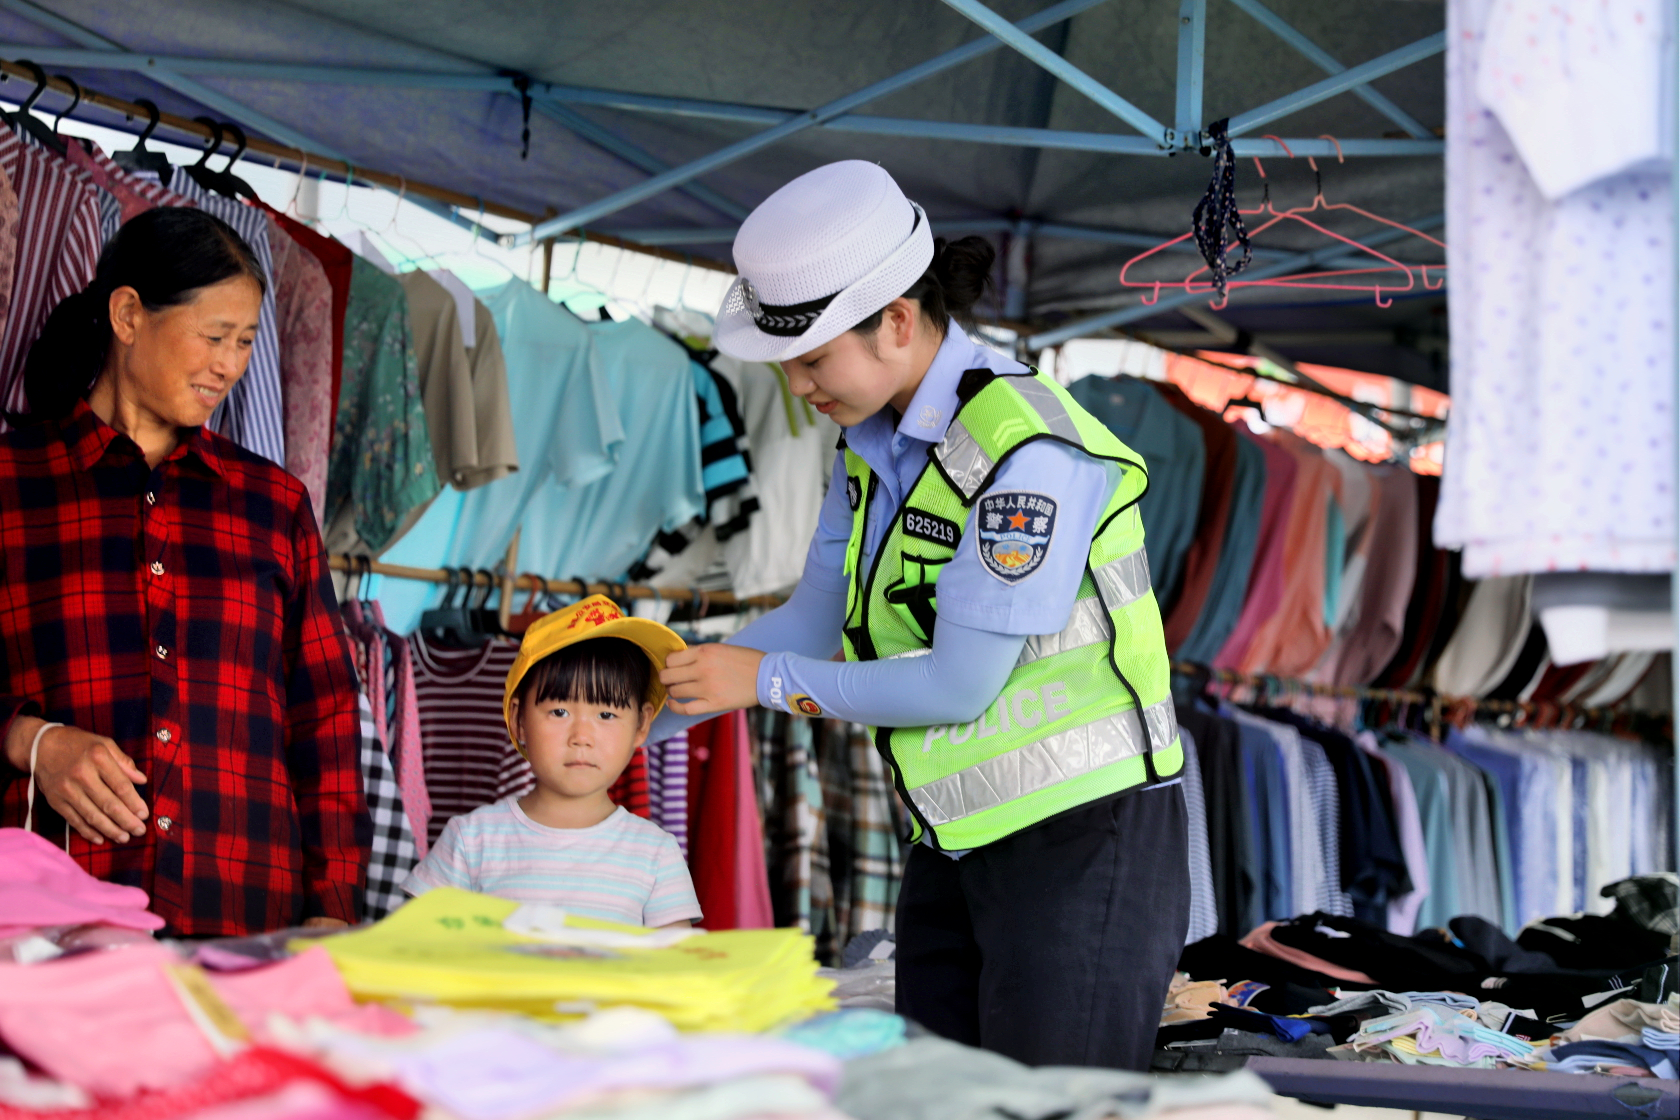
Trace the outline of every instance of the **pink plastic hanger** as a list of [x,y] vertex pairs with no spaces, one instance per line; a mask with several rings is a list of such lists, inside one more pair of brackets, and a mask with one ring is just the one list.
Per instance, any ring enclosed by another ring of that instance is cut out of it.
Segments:
[[[1372,259],[1371,267],[1325,270],[1254,280],[1240,278],[1240,274],[1226,281],[1226,291],[1221,295],[1205,263],[1179,280],[1132,280],[1127,273],[1134,265],[1194,238],[1193,231],[1167,241],[1129,259],[1118,276],[1123,287],[1149,289],[1141,302],[1153,306],[1166,289],[1215,296],[1208,306],[1217,311],[1227,306],[1230,288],[1261,287],[1370,292],[1379,307],[1391,306],[1394,293],[1419,289],[1432,291],[1444,288],[1446,264],[1409,265],[1319,223],[1307,215],[1337,211],[1347,212],[1423,239],[1445,253],[1446,243],[1413,228],[1346,203],[1330,204],[1324,198],[1320,173],[1315,159],[1307,157],[1318,184],[1310,204],[1278,212],[1270,198],[1268,182],[1259,208],[1239,211],[1243,216],[1268,218],[1248,233],[1251,241],[1285,220],[1297,223]],[[1279,137],[1266,136],[1280,145],[1291,159],[1294,155]],[[1339,162],[1344,162],[1339,143],[1331,136],[1323,136],[1336,146]],[[1262,180],[1266,179],[1263,166],[1257,157],[1253,160]]]

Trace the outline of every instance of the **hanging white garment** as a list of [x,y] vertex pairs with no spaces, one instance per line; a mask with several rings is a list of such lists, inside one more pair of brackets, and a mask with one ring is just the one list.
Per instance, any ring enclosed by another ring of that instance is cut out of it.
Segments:
[[[1555,201],[1548,200],[1507,129],[1478,96],[1490,19],[1505,0],[1449,0],[1447,177],[1453,403],[1435,537],[1441,548],[1462,548],[1465,576],[1580,570],[1667,571],[1676,563],[1673,497],[1673,185],[1668,171],[1628,170],[1582,187]],[[1522,136],[1541,101],[1502,104]],[[1576,143],[1556,127],[1592,117],[1546,120],[1547,143],[1569,152]],[[1657,88],[1618,85],[1615,96],[1655,101]],[[1622,154],[1643,167],[1638,144]]]

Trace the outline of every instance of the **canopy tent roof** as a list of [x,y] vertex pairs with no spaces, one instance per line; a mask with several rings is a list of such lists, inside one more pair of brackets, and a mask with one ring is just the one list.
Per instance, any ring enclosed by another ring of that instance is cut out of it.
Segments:
[[[1207,345],[1206,328],[1171,311],[1146,308],[1116,281],[1120,265],[1150,242],[1184,233],[1213,165],[1197,151],[1196,125],[1232,116],[1240,155],[1264,152],[1273,199],[1281,206],[1309,202],[1315,181],[1301,153],[1317,150],[1326,196],[1439,232],[1444,179],[1437,130],[1444,118],[1441,3],[1418,0],[1078,0],[1023,45],[992,39],[976,0],[851,0],[843,5],[766,0],[621,0],[614,4],[491,0],[125,0],[0,0],[0,59],[32,58],[108,95],[152,98],[167,112],[236,120],[253,133],[527,213],[725,261],[738,220],[783,181],[829,160],[878,160],[929,213],[937,233],[983,232],[1004,248],[995,316],[1029,324],[1046,343],[1064,326],[1135,307],[1125,329],[1162,330],[1178,345]],[[1379,309],[1368,295],[1291,297],[1266,289],[1238,294],[1220,315],[1240,331],[1279,335],[1274,349],[1298,359],[1367,369],[1443,389],[1444,292],[1422,293]],[[801,115],[972,42],[974,56],[816,123]],[[773,128],[780,138],[625,205],[591,205]],[[1256,266],[1328,243],[1294,235],[1257,242],[1273,252]],[[993,0],[989,11],[1022,22],[1051,7],[1042,0]],[[1245,207],[1259,203],[1260,176],[1246,157],[1237,166],[1238,197]],[[1326,83],[1347,88],[1296,98],[1243,131],[1244,113]],[[1401,260],[1432,259],[1433,245],[1416,241],[1383,247]],[[530,94],[529,157],[522,158],[522,87]],[[1282,135],[1298,156],[1291,161],[1262,132]],[[1337,229],[1357,237],[1381,227],[1342,222]],[[1349,154],[1338,162],[1320,135],[1334,136]],[[1205,27],[1205,56],[1195,51],[1195,28]]]

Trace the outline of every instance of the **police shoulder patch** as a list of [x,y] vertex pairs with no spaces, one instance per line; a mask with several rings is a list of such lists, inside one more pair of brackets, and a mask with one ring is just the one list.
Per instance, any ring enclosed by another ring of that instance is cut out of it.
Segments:
[[1056,524],[1057,504],[1054,499],[1038,493],[1011,491],[983,495],[978,505],[976,543],[980,559],[987,571],[1004,583],[1015,584],[1028,577],[1042,565],[1050,547]]
[[962,530],[955,522],[920,510],[912,509],[907,506],[902,516],[903,531],[905,535],[952,549],[956,549]]
[[788,699],[790,709],[795,712],[813,718],[820,718],[823,714],[823,710],[812,698],[804,694],[793,694]]

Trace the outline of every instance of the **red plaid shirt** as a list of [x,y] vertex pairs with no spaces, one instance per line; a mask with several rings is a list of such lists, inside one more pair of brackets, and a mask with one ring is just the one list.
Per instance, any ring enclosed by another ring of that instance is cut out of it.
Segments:
[[[235,935],[280,928],[317,915],[357,921],[372,835],[361,777],[354,671],[306,489],[276,465],[200,428],[153,470],[136,447],[80,402],[65,422],[29,426],[0,436],[0,730],[20,714],[34,714],[112,738],[149,778],[138,790],[151,809],[143,839],[95,846],[71,831],[69,852],[97,878],[142,887],[176,935]],[[26,780],[0,759],[0,825],[22,826]],[[37,795],[35,829],[58,843],[66,835],[63,820]]]

